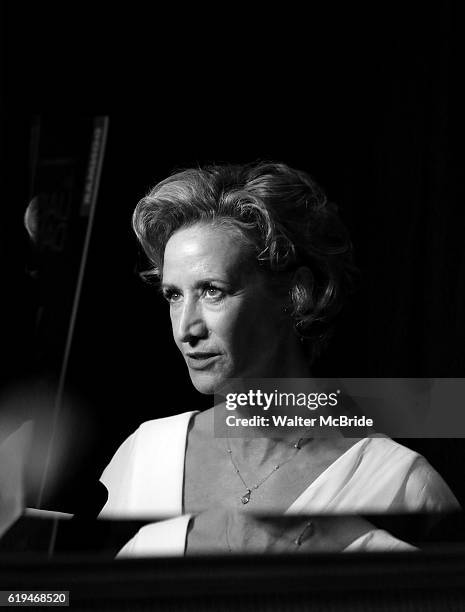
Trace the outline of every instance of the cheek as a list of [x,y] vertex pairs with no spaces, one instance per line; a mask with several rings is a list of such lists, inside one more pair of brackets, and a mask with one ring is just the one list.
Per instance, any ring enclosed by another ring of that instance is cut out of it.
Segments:
[[178,324],[178,315],[175,310],[175,309],[170,308],[170,312],[169,314],[171,326],[172,335],[175,342],[177,346],[181,345],[177,337],[176,331]]
[[251,354],[263,350],[263,347],[270,346],[275,342],[277,330],[280,326],[274,312],[272,312],[272,304],[263,300],[252,300],[248,303],[244,303],[240,305],[235,309],[230,311],[222,321],[218,321],[218,332],[221,327],[221,334],[223,339],[227,342],[233,353],[243,355]]

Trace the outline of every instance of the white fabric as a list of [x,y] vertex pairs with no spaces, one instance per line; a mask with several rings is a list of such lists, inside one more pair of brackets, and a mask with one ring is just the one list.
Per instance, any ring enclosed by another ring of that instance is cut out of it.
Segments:
[[117,558],[137,557],[166,556],[180,556],[184,555],[187,530],[191,515],[183,515],[178,517],[143,526],[137,533],[118,553]]
[[[188,426],[194,411],[144,423],[122,444],[101,476],[101,480],[109,492],[108,500],[101,513],[100,517],[121,518],[179,517],[183,520],[161,522],[145,527],[119,553],[123,555],[146,555],[183,554],[189,518],[183,515],[182,504],[185,456]],[[351,447],[321,474],[289,507],[285,514],[352,513],[370,513],[440,511],[459,507],[458,502],[444,481],[422,456],[386,437],[364,438]],[[413,548],[381,530],[374,530],[357,539],[346,550],[372,550],[402,548]]]
[[364,438],[352,446],[322,473],[294,502],[285,513],[347,513],[428,512],[441,511],[459,504],[442,478],[421,455],[385,437]]
[[379,529],[374,529],[362,535],[345,548],[343,552],[356,552],[367,551],[372,552],[416,551],[417,548],[392,536],[389,532]]
[[172,517],[182,514],[182,504],[184,469],[184,462],[189,421],[195,412],[188,412],[174,416],[145,422],[121,445],[104,471],[100,479],[109,491],[108,499],[100,515],[106,518],[123,518]]

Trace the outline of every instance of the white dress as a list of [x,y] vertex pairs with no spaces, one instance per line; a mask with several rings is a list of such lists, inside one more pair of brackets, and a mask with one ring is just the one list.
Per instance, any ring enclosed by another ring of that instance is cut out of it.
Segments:
[[[169,519],[144,526],[122,550],[121,555],[183,555],[185,547],[186,536],[190,515],[184,515],[182,505],[185,455],[188,427],[191,417],[197,412],[187,412],[175,416],[144,422],[120,447],[100,477],[110,494],[100,516],[106,518]],[[442,478],[421,455],[385,437],[371,437],[358,441],[326,469],[287,509],[286,514],[319,514],[342,513],[436,512],[459,509],[458,502]],[[375,529],[355,540],[346,550],[372,550],[402,548],[412,548],[381,530]]]

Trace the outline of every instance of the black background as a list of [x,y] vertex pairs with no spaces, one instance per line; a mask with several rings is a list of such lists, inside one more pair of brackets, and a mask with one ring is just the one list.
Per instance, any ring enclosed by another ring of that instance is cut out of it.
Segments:
[[[142,285],[134,271],[140,255],[129,225],[134,206],[148,189],[174,169],[208,161],[246,162],[260,158],[282,161],[310,172],[338,204],[352,235],[363,280],[360,291],[339,319],[337,335],[317,369],[323,376],[382,376],[435,377],[462,376],[464,371],[465,251],[462,244],[465,225],[463,173],[462,51],[461,14],[455,2],[350,4],[310,3],[299,11],[270,5],[254,8],[232,4],[208,8],[136,4],[100,7],[77,3],[36,5],[10,1],[2,4],[2,221],[2,354],[6,358],[2,373],[6,386],[27,380],[33,373],[30,356],[34,328],[35,288],[24,272],[28,249],[22,218],[28,201],[28,151],[31,119],[36,113],[69,119],[84,114],[109,114],[110,126],[94,229],[69,368],[68,389],[78,398],[94,431],[73,484],[63,489],[56,504],[68,510],[84,484],[97,477],[119,443],[143,420],[211,405],[211,399],[195,393],[171,338],[167,308],[154,291]],[[459,464],[463,455],[462,440],[408,444],[420,448],[453,486],[460,487]]]

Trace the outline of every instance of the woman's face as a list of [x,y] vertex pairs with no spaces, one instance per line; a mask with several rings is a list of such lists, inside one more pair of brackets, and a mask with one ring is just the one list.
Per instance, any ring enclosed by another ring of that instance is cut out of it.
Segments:
[[227,379],[246,377],[274,377],[279,370],[278,365],[283,358],[282,351],[290,326],[282,314],[283,304],[269,292],[264,275],[259,273],[236,233],[226,228],[198,224],[177,231],[170,238],[165,248],[162,285],[163,293],[170,306],[170,314],[174,339],[186,362],[192,382],[199,392],[210,394],[218,390]]

